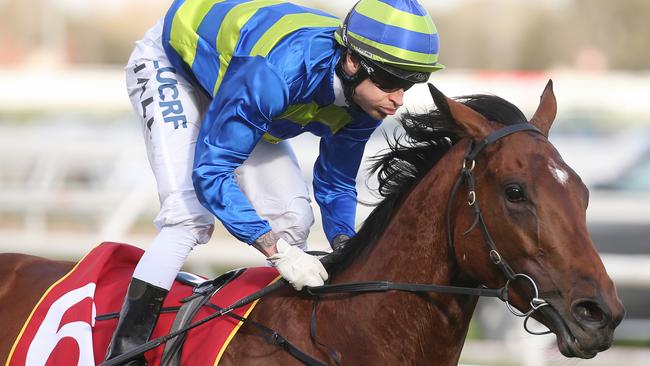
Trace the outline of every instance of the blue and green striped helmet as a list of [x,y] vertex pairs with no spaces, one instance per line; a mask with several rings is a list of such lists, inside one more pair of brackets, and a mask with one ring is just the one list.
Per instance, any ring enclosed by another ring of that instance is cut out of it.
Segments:
[[359,0],[342,22],[335,34],[335,38],[339,43],[396,76],[416,82],[423,82],[427,80],[429,73],[442,69],[444,65],[438,63],[439,41],[437,30],[433,21],[421,4],[414,0]]

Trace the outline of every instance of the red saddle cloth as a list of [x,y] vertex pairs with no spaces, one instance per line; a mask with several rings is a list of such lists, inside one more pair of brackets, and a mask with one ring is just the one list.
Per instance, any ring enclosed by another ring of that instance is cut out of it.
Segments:
[[[52,285],[38,302],[14,343],[6,365],[10,366],[27,365],[31,366],[52,365],[96,365],[101,363],[118,319],[94,320],[97,315],[119,312],[133,271],[144,251],[131,245],[112,243],[102,243],[85,256],[71,271]],[[188,332],[181,359],[182,365],[216,365],[226,347],[241,325],[238,320],[224,316],[212,320]],[[215,305],[225,307],[273,282],[279,277],[274,267],[250,268],[223,287],[211,301]],[[192,287],[175,282],[164,304],[164,308],[181,306],[180,300],[192,294]],[[151,339],[169,334],[176,312],[161,314]],[[145,353],[149,365],[160,365],[164,345]],[[235,314],[245,317],[254,309],[257,301],[235,310]],[[204,307],[196,314],[195,321],[214,313],[215,309]]]

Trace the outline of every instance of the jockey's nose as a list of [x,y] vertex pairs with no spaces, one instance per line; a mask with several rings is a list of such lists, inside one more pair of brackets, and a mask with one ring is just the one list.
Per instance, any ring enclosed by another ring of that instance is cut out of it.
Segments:
[[389,99],[394,105],[396,109],[402,106],[403,104],[404,89],[399,89],[389,94]]

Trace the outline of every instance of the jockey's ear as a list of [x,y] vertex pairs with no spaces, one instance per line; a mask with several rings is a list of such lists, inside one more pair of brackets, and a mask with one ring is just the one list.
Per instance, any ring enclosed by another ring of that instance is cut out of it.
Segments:
[[436,106],[441,113],[453,119],[465,132],[469,136],[475,141],[479,141],[498,128],[496,125],[488,120],[482,115],[471,108],[465,105],[447,97],[429,82],[429,89]]
[[349,75],[354,75],[359,71],[360,65],[359,60],[349,51],[344,53],[343,58],[341,61],[342,62],[343,70]]
[[530,123],[543,132],[546,137],[548,135],[550,128],[556,116],[557,108],[556,99],[553,90],[553,85],[552,80],[549,80],[541,96],[539,105],[533,117],[531,118]]

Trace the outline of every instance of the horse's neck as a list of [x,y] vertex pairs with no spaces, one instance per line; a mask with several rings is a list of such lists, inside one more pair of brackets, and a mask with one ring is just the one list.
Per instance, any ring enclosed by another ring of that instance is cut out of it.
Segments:
[[[352,265],[335,278],[335,282],[347,282],[381,280],[425,284],[448,285],[461,285],[457,265],[450,258],[445,233],[445,209],[450,191],[460,167],[462,151],[457,146],[424,177],[408,195],[393,216],[389,224],[377,242],[359,256]],[[405,294],[389,297],[385,294],[377,294],[385,297],[376,303],[377,309],[368,309],[365,315],[372,318],[379,312],[385,312],[387,308],[393,307],[394,322],[390,324],[391,330],[387,337],[398,337],[402,344],[420,345],[414,352],[429,352],[425,354],[411,356],[437,357],[443,365],[442,358],[455,360],[461,349],[476,301],[472,297],[451,295],[431,294],[424,296]],[[369,318],[365,325],[371,327],[378,323]]]
[[358,281],[384,279],[391,281],[448,284],[455,279],[457,270],[456,262],[450,259],[447,244],[445,222],[445,212],[451,189],[459,172],[463,147],[456,146],[422,178],[393,213],[389,223],[377,241],[359,255],[346,270],[342,272],[340,278]]

